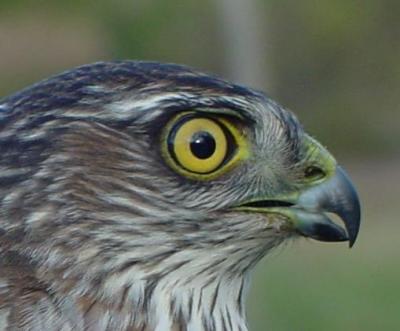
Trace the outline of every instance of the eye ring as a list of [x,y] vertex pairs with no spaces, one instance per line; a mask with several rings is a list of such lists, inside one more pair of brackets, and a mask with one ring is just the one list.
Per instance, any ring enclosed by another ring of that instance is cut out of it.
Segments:
[[179,165],[189,171],[195,173],[209,173],[217,169],[222,163],[226,157],[228,144],[226,135],[220,124],[211,119],[203,117],[197,118],[194,117],[184,118],[176,124],[168,137],[168,149],[171,154]]
[[162,137],[162,153],[168,164],[175,171],[188,177],[195,179],[211,179],[229,170],[239,159],[243,159],[247,153],[247,145],[243,133],[235,124],[224,117],[218,117],[210,116],[207,114],[187,113],[176,116],[169,122],[164,130]]

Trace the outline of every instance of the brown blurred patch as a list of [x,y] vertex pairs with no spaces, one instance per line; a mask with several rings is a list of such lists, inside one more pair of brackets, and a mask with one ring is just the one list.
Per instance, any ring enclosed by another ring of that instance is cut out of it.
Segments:
[[101,31],[94,21],[86,17],[53,15],[45,12],[30,12],[8,14],[3,12],[0,16],[0,43],[1,53],[0,62],[1,82],[0,91],[6,93],[18,88],[22,88],[21,84],[26,84],[27,77],[31,78],[32,82],[45,77],[50,74],[60,71],[60,68],[68,68],[77,65],[95,61],[105,57],[107,47],[103,43]]

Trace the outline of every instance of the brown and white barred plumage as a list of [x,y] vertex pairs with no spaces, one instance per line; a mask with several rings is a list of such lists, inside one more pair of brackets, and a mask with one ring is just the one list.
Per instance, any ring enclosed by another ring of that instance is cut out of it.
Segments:
[[[261,215],[235,212],[228,208],[256,194],[267,194],[286,187],[276,179],[281,175],[294,180],[299,176],[297,157],[299,143],[304,133],[294,117],[260,93],[181,66],[125,61],[84,66],[42,82],[0,101],[0,330],[24,330],[241,331],[246,331],[244,302],[251,269],[268,251],[293,234],[280,228],[286,222],[277,215],[268,219]],[[240,113],[250,127],[256,157],[214,181],[204,182],[190,181],[178,175],[167,166],[160,155],[160,130],[173,114],[187,109],[225,114]],[[265,162],[269,165],[270,175],[265,174]]]

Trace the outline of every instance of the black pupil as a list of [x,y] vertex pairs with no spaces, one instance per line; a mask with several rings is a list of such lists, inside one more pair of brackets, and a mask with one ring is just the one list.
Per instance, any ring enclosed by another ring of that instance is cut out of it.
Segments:
[[201,131],[196,133],[192,136],[190,143],[190,148],[193,155],[200,159],[206,159],[210,157],[214,154],[216,147],[216,143],[214,138],[209,132]]

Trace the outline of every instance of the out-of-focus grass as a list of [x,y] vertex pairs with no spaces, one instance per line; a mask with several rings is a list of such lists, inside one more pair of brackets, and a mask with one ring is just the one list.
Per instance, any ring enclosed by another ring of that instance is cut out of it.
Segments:
[[334,244],[320,243],[310,240],[300,240],[278,250],[261,263],[254,277],[249,302],[249,315],[251,330],[256,331],[316,330],[320,331],[339,330],[361,331],[376,330],[398,330],[400,326],[400,264],[399,260],[400,242],[400,220],[398,215],[400,190],[399,160],[384,163],[374,162],[365,162],[349,169],[359,191],[363,207],[362,225],[358,240],[353,249],[349,250],[344,244]]

